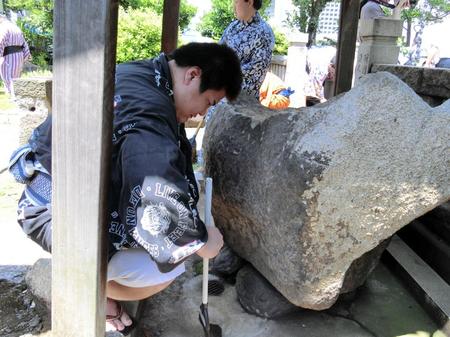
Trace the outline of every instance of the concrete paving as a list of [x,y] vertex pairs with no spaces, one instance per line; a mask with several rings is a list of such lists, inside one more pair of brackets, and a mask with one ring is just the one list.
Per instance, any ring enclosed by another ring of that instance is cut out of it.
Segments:
[[429,333],[430,335],[438,329],[436,325],[423,309],[411,295],[404,285],[384,264],[380,264],[374,271],[364,286],[358,291],[354,301],[349,308],[350,316],[368,329],[376,336],[402,336],[420,331]]
[[37,244],[26,238],[16,220],[16,214],[17,202],[22,192],[23,187],[19,184],[17,184],[8,172],[3,170],[7,167],[11,154],[18,145],[18,128],[19,112],[16,110],[8,110],[6,111],[0,111],[0,168],[3,171],[0,176],[0,229],[2,234],[0,236],[0,278],[13,279],[15,275],[28,266],[32,265],[35,261],[42,257],[49,257],[49,254],[42,250]]
[[[239,304],[234,286],[228,284],[224,293],[220,296],[210,297],[209,306],[210,322],[221,326],[224,337],[324,337],[328,336],[343,337],[361,337],[430,336],[439,337],[438,328],[402,285],[382,263],[375,270],[365,285],[358,290],[351,301],[341,301],[328,310],[320,312],[304,310],[279,320],[267,320],[247,314]],[[201,300],[201,275],[195,276],[191,268],[184,276],[164,292],[147,300],[141,310],[140,324],[142,336],[165,337],[202,336],[202,329],[198,320],[199,307]]]
[[11,153],[17,146],[19,137],[18,138],[19,132],[18,128],[19,118],[19,111],[15,109],[9,110],[0,110],[0,140],[2,145],[0,149],[0,170],[2,170],[7,166]]

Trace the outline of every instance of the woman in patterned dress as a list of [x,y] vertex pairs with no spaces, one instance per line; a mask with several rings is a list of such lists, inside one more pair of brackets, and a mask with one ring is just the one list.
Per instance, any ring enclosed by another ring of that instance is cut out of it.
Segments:
[[5,89],[12,99],[14,99],[13,79],[20,77],[24,61],[31,58],[31,56],[28,45],[24,38],[23,34],[19,27],[10,21],[5,16],[0,16],[0,77],[4,83]]

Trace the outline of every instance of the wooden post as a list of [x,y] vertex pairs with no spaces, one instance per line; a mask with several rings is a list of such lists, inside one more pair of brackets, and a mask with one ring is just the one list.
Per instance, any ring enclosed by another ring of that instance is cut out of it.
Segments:
[[360,0],[341,0],[340,17],[338,41],[336,62],[335,95],[345,92],[351,89],[352,86],[353,70],[357,35],[358,25]]
[[180,0],[164,0],[163,20],[162,35],[161,50],[165,53],[169,53],[173,51],[177,47],[178,35],[179,16]]
[[53,217],[52,308],[52,336],[65,337],[79,336],[94,337],[104,336],[105,326],[106,236],[107,188],[109,184],[109,175],[112,127],[112,119],[118,4],[117,0],[56,0],[54,10],[54,63],[52,169],[53,191],[52,203]]

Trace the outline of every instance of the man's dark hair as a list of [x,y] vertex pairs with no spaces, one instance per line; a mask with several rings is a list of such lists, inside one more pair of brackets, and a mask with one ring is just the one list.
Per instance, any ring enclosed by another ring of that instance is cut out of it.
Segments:
[[225,45],[214,43],[189,43],[177,49],[170,54],[169,58],[175,60],[176,64],[181,67],[190,67],[195,66],[199,67],[202,71],[201,77],[200,92],[203,92],[209,89],[218,90],[224,89],[227,99],[234,100],[240,93],[242,82],[242,76],[239,59],[232,49]]
[[253,3],[253,7],[257,10],[259,10],[262,6],[262,0],[254,0]]

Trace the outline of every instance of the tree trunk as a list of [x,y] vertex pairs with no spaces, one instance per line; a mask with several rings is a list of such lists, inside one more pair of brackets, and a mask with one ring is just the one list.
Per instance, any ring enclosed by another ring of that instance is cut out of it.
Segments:
[[307,48],[309,48],[313,45],[315,44],[317,30],[317,26],[308,25],[308,37]]
[[317,0],[313,1],[310,9],[308,27],[307,29],[308,37],[307,47],[309,48],[315,43],[318,26],[319,21],[319,17],[322,11],[326,5],[326,3],[332,0]]
[[411,34],[412,26],[411,19],[407,19],[407,31],[406,40],[406,44],[409,48],[411,45]]
[[317,25],[318,17],[316,9],[317,4],[314,0],[311,5],[307,30],[308,36],[307,48],[309,48],[314,44],[315,40],[315,33],[317,29]]

